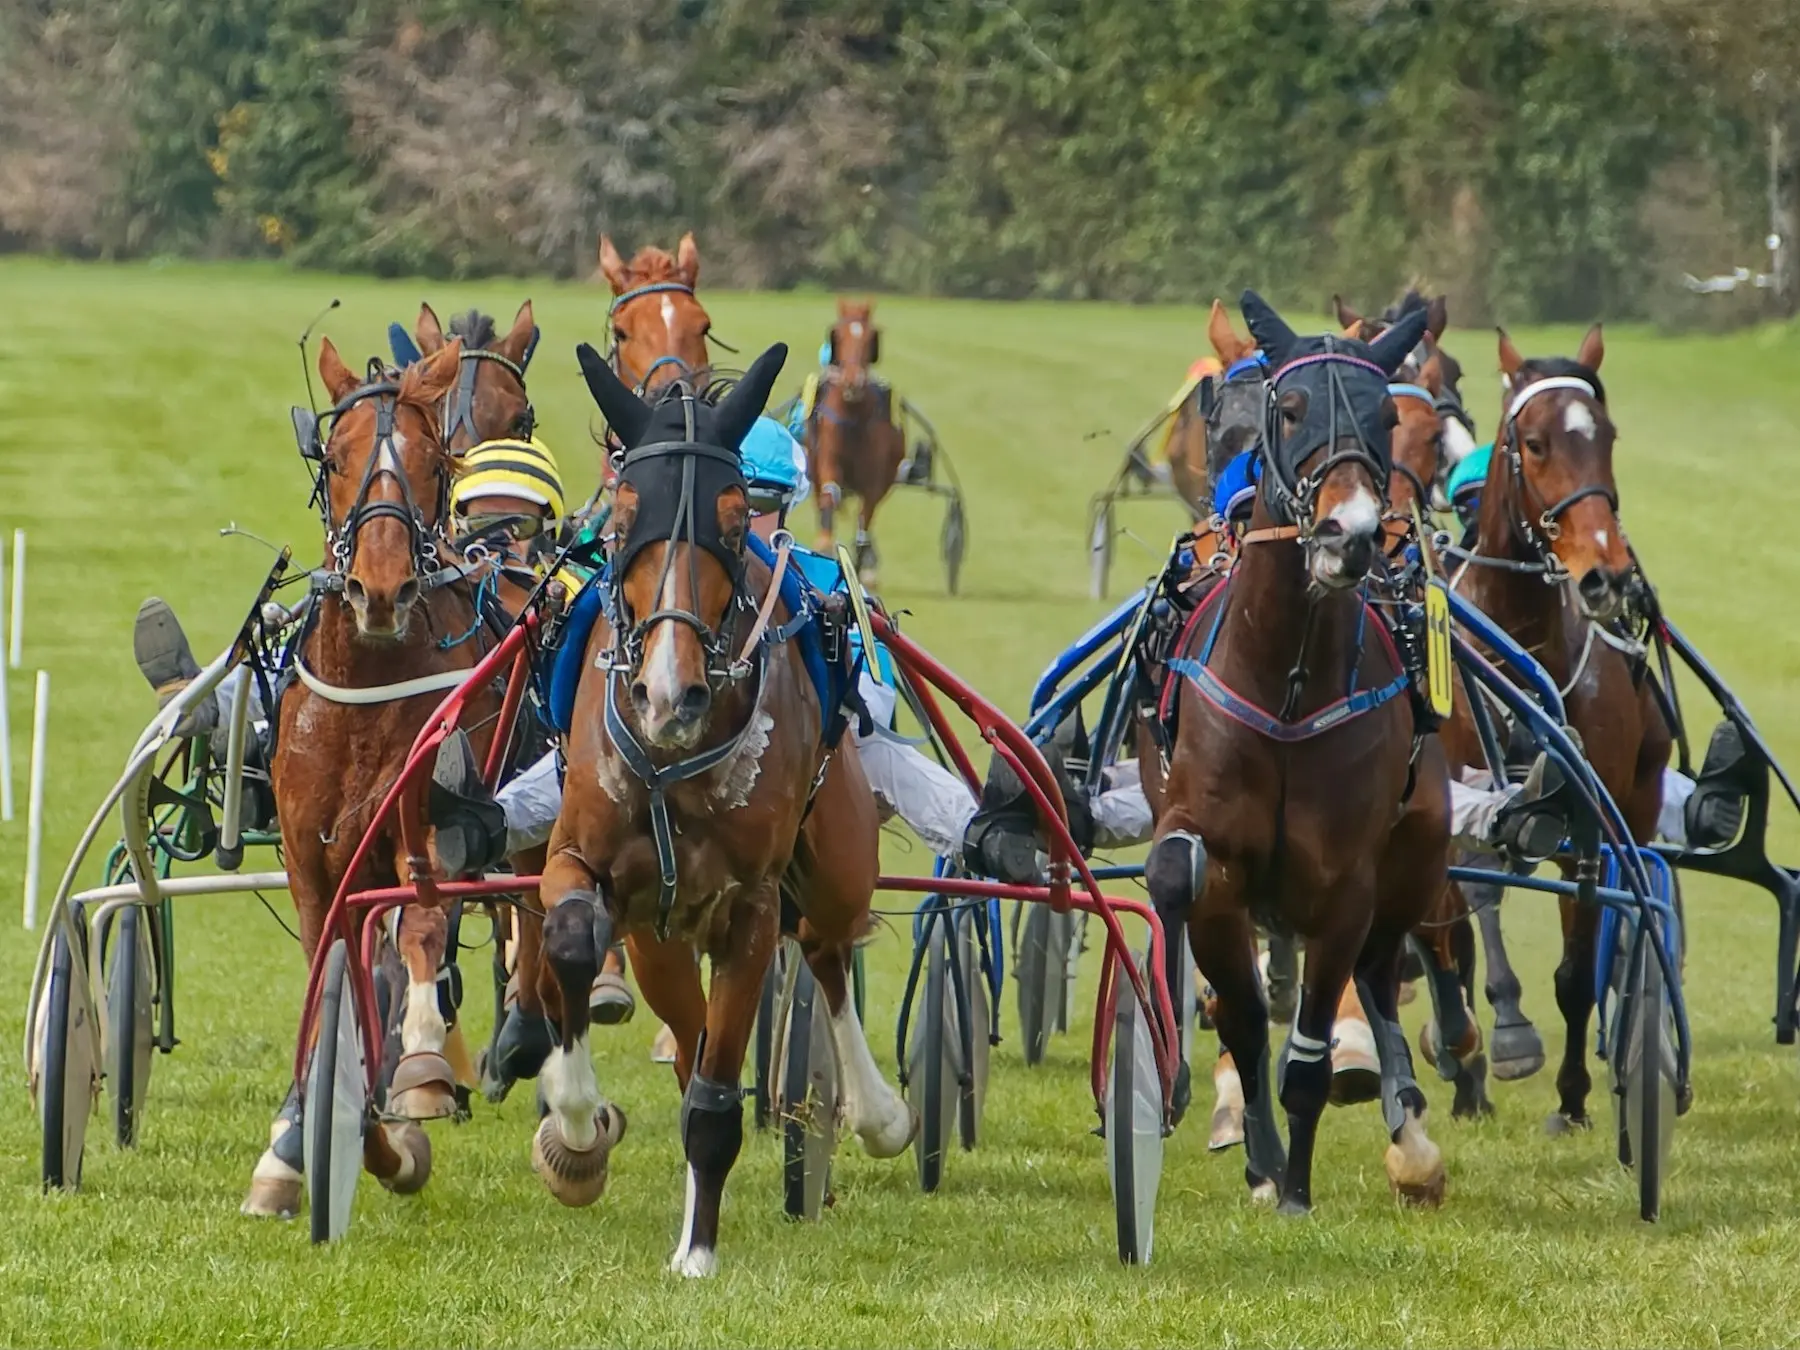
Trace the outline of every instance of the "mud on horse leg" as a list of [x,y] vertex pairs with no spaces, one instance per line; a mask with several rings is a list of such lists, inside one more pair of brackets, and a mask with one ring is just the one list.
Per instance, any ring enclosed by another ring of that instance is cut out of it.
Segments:
[[[561,894],[544,916],[542,955],[560,994],[559,1041],[551,1050],[540,1075],[547,1112],[532,1142],[532,1163],[553,1195],[566,1206],[584,1206],[599,1198],[607,1184],[609,1151],[623,1138],[625,1115],[601,1096],[588,1049],[588,992],[611,937],[611,921],[597,891],[554,887],[546,875],[543,895]],[[571,871],[574,864],[558,859]]]

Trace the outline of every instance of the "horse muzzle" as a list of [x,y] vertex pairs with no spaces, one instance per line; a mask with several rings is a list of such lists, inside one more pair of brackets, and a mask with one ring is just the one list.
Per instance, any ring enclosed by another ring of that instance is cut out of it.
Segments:
[[377,643],[397,643],[406,637],[412,613],[419,600],[421,588],[417,578],[409,577],[394,587],[375,586],[352,576],[345,579],[344,596],[351,608],[360,638]]
[[1595,622],[1606,623],[1618,617],[1624,606],[1628,577],[1628,572],[1598,565],[1588,569],[1579,580],[1576,587],[1579,604],[1585,616]]

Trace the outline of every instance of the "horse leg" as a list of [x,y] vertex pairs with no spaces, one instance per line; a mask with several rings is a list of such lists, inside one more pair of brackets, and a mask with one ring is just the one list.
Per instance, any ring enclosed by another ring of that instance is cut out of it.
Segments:
[[447,945],[447,917],[441,904],[419,902],[401,907],[396,944],[407,969],[407,984],[401,1028],[402,1055],[394,1070],[386,1108],[391,1115],[414,1121],[437,1119],[456,1114],[452,1068],[443,1053],[448,1027],[439,1002],[437,974]]
[[1564,952],[1555,973],[1556,1001],[1565,1021],[1566,1037],[1564,1057],[1557,1075],[1559,1109],[1546,1119],[1546,1131],[1555,1136],[1577,1127],[1586,1128],[1592,1124],[1585,1105],[1592,1084],[1585,1057],[1589,1019],[1595,1005],[1594,972],[1598,916],[1597,909],[1566,898],[1561,901]]
[[[1332,1075],[1328,1045],[1345,984],[1349,981],[1354,965],[1354,954],[1362,945],[1361,935],[1339,931],[1307,942],[1298,1011],[1277,1066],[1278,1095],[1289,1119],[1289,1156],[1278,1208],[1281,1214],[1298,1215],[1311,1212],[1311,1170],[1318,1121],[1328,1101]],[[1368,904],[1356,905],[1356,896],[1340,893],[1332,909],[1345,917],[1368,913]]]
[[841,504],[844,494],[840,478],[840,433],[835,425],[815,413],[811,448],[814,462],[811,466],[817,480],[817,508],[819,520],[819,539],[817,551],[829,555],[835,552],[834,526],[836,509]]
[[1420,1027],[1419,1051],[1436,1070],[1440,1078],[1453,1084],[1453,1119],[1466,1119],[1494,1113],[1486,1091],[1487,1057],[1484,1053],[1480,1026],[1473,1012],[1475,945],[1473,928],[1465,914],[1431,935],[1414,935],[1408,944],[1423,966],[1433,1012]]
[[[1196,907],[1189,927],[1199,969],[1217,996],[1216,1024],[1222,1043],[1230,1055],[1241,1085],[1246,1163],[1245,1176],[1254,1200],[1273,1201],[1286,1171],[1287,1159],[1274,1116],[1269,1070],[1268,1015],[1256,963],[1255,931],[1244,911],[1235,904],[1219,904],[1210,897],[1207,904]],[[1216,863],[1209,863],[1208,887],[1216,893],[1223,888],[1224,877]]]
[[1371,1025],[1352,982],[1347,981],[1338,1003],[1332,1028],[1330,1061],[1331,1069],[1330,1101],[1332,1105],[1349,1105],[1378,1099],[1380,1091],[1378,1050]]
[[1357,967],[1357,987],[1374,1028],[1381,1065],[1383,1114],[1391,1140],[1384,1159],[1391,1187],[1404,1202],[1432,1206],[1441,1203],[1447,1180],[1440,1150],[1425,1131],[1426,1100],[1414,1077],[1410,1051],[1398,1018],[1398,970],[1399,942],[1376,933],[1366,945]]
[[1546,1057],[1542,1037],[1521,1008],[1522,987],[1509,959],[1501,929],[1501,900],[1505,889],[1492,883],[1462,883],[1469,907],[1476,915],[1488,964],[1486,996],[1496,1015],[1489,1054],[1495,1079],[1511,1081],[1532,1076],[1542,1068]]
[[1286,1025],[1294,1017],[1298,1002],[1299,975],[1298,946],[1292,935],[1271,933],[1267,939],[1267,951],[1262,963],[1271,1023]]
[[856,562],[859,578],[866,586],[873,587],[878,583],[879,559],[872,536],[872,526],[877,500],[865,496],[859,500],[859,520],[855,548]]
[[841,1106],[845,1122],[858,1137],[870,1158],[897,1157],[911,1142],[919,1126],[919,1117],[884,1078],[876,1065],[850,995],[848,978],[854,945],[847,939],[832,941],[811,940],[811,924],[801,922],[801,943],[806,959],[825,998],[828,1025],[839,1070]]
[[[778,903],[774,884],[765,882],[747,897],[746,908],[733,916],[724,950],[715,954],[710,990],[704,1006],[705,1029],[691,1075],[686,1079],[681,1108],[681,1136],[687,1164],[686,1198],[681,1236],[670,1260],[670,1270],[686,1277],[706,1277],[716,1272],[719,1219],[724,1185],[743,1144],[741,1071],[762,985],[778,939]],[[686,954],[687,979],[699,985],[691,947]],[[654,982],[638,967],[647,997]],[[683,1052],[692,1053],[689,1041],[676,1030]]]
[[647,932],[634,932],[626,936],[626,948],[641,991],[652,1012],[673,1032],[676,1043],[675,1071],[678,1083],[685,1088],[691,1079],[701,1037],[707,1025],[707,998],[692,943],[678,939],[659,940]]
[[1213,1073],[1215,1104],[1210,1123],[1208,1151],[1222,1151],[1244,1142],[1245,1134],[1244,1118],[1245,1104],[1242,1081],[1230,1052],[1222,1050],[1215,1062]]
[[532,1163],[553,1195],[566,1206],[589,1205],[605,1191],[609,1153],[625,1133],[625,1114],[601,1096],[588,1049],[588,994],[611,936],[611,920],[598,892],[598,876],[565,851],[548,864],[539,893],[548,900],[543,926],[543,963],[554,982],[560,1033],[542,1068],[541,1083],[546,1112],[532,1143]]

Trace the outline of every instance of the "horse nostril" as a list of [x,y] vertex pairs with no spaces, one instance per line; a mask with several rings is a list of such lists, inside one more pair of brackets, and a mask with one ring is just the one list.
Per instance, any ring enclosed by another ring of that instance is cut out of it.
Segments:
[[413,579],[408,579],[398,588],[395,598],[395,606],[397,611],[402,611],[411,607],[418,599],[420,592],[419,583]]
[[353,604],[359,604],[366,603],[366,595],[364,585],[353,576],[345,580],[344,592],[346,599]]
[[648,709],[649,703],[649,697],[646,684],[642,680],[632,683],[630,694],[634,708],[641,713]]
[[677,705],[677,715],[684,722],[691,723],[699,721],[708,711],[710,704],[710,688],[704,684],[691,684],[683,692]]
[[1617,588],[1617,578],[1610,570],[1603,567],[1595,567],[1590,569],[1583,575],[1578,584],[1578,590],[1582,598],[1593,605],[1603,601]]

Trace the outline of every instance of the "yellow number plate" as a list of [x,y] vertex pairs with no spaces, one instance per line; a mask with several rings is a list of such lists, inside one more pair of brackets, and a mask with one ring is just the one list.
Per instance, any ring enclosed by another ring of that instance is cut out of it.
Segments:
[[1426,585],[1425,598],[1427,660],[1429,704],[1438,717],[1448,717],[1453,709],[1454,669],[1452,652],[1450,611],[1447,594],[1441,581],[1433,580]]

